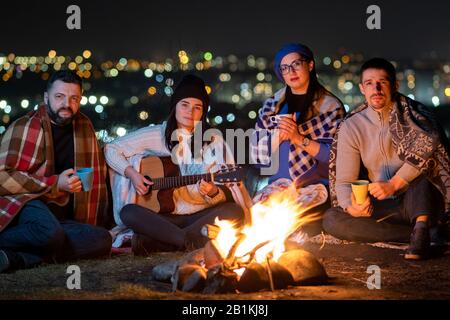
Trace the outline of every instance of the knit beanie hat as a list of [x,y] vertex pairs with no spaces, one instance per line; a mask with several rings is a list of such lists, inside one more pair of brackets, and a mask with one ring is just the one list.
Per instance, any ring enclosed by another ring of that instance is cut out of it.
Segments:
[[171,108],[174,108],[179,101],[185,98],[196,98],[202,101],[204,110],[207,110],[209,103],[209,98],[208,94],[206,90],[204,81],[200,78],[191,74],[187,74],[189,75],[184,76],[180,82],[175,89],[173,94],[171,98]]
[[279,79],[283,82],[284,82],[284,80],[281,72],[280,69],[281,62],[284,57],[289,54],[294,52],[298,53],[303,57],[311,61],[311,60],[314,61],[314,57],[312,52],[310,48],[305,45],[298,43],[292,43],[284,46],[276,53],[274,61],[274,69],[275,73]]

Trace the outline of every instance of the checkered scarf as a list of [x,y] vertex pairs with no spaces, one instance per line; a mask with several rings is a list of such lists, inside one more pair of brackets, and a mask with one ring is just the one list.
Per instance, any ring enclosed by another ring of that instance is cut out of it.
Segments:
[[[29,201],[38,198],[48,203],[53,202],[63,206],[69,201],[69,194],[65,192],[56,191],[57,177],[54,173],[54,160],[51,124],[45,106],[40,106],[37,110],[30,113],[11,124],[1,140],[0,149],[0,233],[20,211],[23,206]],[[107,208],[107,197],[105,180],[106,168],[102,152],[97,142],[94,129],[90,120],[79,111],[74,118],[73,124],[74,128],[75,162],[75,168],[86,167],[94,167],[93,188],[88,192],[74,193],[75,219],[83,223],[97,224],[101,221],[97,217],[105,217]]]
[[[326,94],[314,102],[314,108],[320,110],[319,114],[304,122],[298,126],[299,133],[307,137],[312,140],[329,140],[331,143],[339,122],[345,116],[345,111],[340,101],[330,94]],[[256,125],[256,134],[252,137],[251,152],[253,158],[258,164],[269,165],[271,160],[271,156],[270,147],[273,130],[277,128],[277,124],[271,120],[271,116],[277,114],[284,103],[285,99],[286,88],[282,88],[272,97],[266,100],[263,106],[260,110]],[[313,168],[317,161],[299,146],[291,144],[289,155],[289,172],[291,177],[294,181]]]

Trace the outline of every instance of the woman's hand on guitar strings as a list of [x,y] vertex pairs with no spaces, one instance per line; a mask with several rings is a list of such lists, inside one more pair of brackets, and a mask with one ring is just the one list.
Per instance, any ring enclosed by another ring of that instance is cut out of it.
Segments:
[[202,179],[199,183],[199,191],[202,196],[204,196],[208,195],[209,197],[214,196],[218,193],[218,188],[214,183],[210,182],[206,182],[206,181]]
[[131,181],[138,194],[142,196],[143,195],[147,194],[151,185],[153,185],[153,182],[147,179],[133,168],[130,166],[131,167],[127,167],[125,174]]
[[142,175],[143,174],[138,173],[135,177],[135,179],[132,179],[133,185],[134,185],[136,190],[140,195],[144,195],[148,193],[151,185],[153,185],[153,182]]

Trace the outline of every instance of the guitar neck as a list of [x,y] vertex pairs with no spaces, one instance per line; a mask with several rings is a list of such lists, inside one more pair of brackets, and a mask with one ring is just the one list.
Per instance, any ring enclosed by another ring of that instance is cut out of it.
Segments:
[[208,182],[212,181],[212,176],[208,173],[206,174],[191,175],[183,176],[165,177],[152,179],[153,184],[152,187],[153,190],[168,189],[179,187],[187,185],[191,185],[196,183],[202,179]]

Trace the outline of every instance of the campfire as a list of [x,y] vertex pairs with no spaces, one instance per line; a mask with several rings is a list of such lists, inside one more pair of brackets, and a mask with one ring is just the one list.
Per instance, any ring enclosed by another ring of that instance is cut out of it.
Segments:
[[[166,278],[171,272],[160,272],[172,268],[172,277],[173,289],[209,293],[222,293],[239,291],[244,292],[252,292],[267,289],[275,290],[287,287],[291,285],[303,285],[320,283],[327,279],[326,272],[318,260],[310,253],[297,247],[293,250],[286,251],[285,244],[287,239],[294,234],[297,240],[302,238],[301,226],[318,218],[318,216],[304,215],[305,209],[294,196],[295,192],[278,192],[262,202],[255,204],[251,209],[251,222],[242,226],[226,220],[216,220],[214,225],[207,225],[202,229],[203,234],[210,239],[204,248],[194,251],[175,264],[155,267],[153,271],[153,276],[158,279]],[[302,241],[296,241],[300,245]]]

